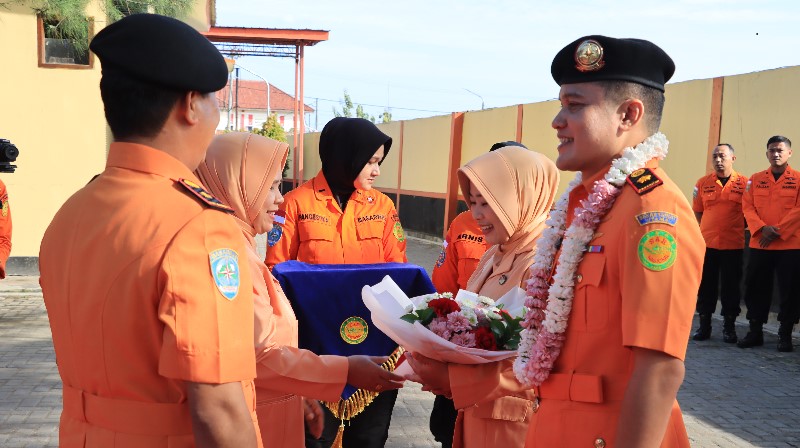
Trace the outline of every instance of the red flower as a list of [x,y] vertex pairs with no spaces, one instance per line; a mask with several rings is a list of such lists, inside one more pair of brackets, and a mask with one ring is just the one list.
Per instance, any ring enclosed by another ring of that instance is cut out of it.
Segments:
[[461,310],[459,305],[455,300],[446,298],[440,298],[438,299],[434,299],[428,302],[428,307],[434,310],[438,318],[439,317],[445,317],[449,314],[453,312],[457,312]]
[[497,350],[497,341],[493,333],[490,328],[486,327],[480,327],[475,330],[474,335],[475,333],[476,348],[484,349],[489,350]]

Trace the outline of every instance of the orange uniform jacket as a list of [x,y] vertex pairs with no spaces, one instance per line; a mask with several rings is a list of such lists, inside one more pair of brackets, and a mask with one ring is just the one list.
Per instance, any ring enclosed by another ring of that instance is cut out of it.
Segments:
[[9,205],[8,195],[6,187],[4,183],[0,180],[0,280],[6,277],[6,264],[10,254],[11,248],[12,220]]
[[751,233],[750,247],[759,249],[760,231],[762,227],[766,225],[779,227],[780,238],[773,241],[764,249],[775,250],[800,249],[800,199],[798,185],[800,181],[800,172],[787,166],[786,170],[776,182],[770,169],[753,174],[748,183],[743,202],[743,211]]
[[[577,269],[573,305],[565,335],[566,340],[550,376],[537,391],[540,402],[529,427],[526,446],[576,448],[596,445],[597,439],[603,439],[606,447],[615,447],[622,400],[633,368],[633,356],[630,346],[660,351],[683,361],[690,331],[704,255],[705,245],[689,204],[678,188],[652,160],[647,166],[664,183],[641,195],[626,184],[612,208],[599,225],[588,250]],[[490,399],[517,392],[523,387],[514,379],[510,361],[479,366],[462,366],[449,369],[453,396],[457,409],[480,399]],[[676,401],[661,447],[690,447],[679,408]],[[584,181],[571,193],[568,216],[572,216],[580,200],[586,198],[593,183],[606,173],[602,172]]]
[[[343,213],[334,197],[321,171],[317,176],[286,195],[284,203],[280,207],[275,226],[268,236],[268,248],[265,262],[270,268],[278,263],[289,260],[296,260],[312,264],[352,264],[394,262],[407,262],[405,235],[392,201],[384,194],[376,190],[354,190]],[[280,223],[282,217],[285,221]]]
[[723,186],[714,172],[699,179],[694,188],[692,208],[694,212],[702,213],[700,228],[707,247],[713,249],[723,250],[744,249],[744,223],[742,207],[743,196],[745,192],[748,178],[734,171],[731,175],[727,183]]
[[138,144],[112,143],[105,171],[70,198],[54,217],[43,238],[40,253],[40,281],[48,313],[58,367],[63,384],[63,407],[59,433],[61,447],[119,447],[188,448],[194,446],[185,381],[219,384],[242,381],[245,398],[255,420],[252,280],[241,232],[231,216],[204,203],[176,181],[182,178],[201,184],[185,165],[162,151]]
[[483,234],[469,211],[465,211],[454,218],[448,230],[441,252],[432,272],[432,281],[438,293],[449,292],[456,294],[460,288],[464,290],[470,277],[476,268],[481,257],[489,247],[485,242]]

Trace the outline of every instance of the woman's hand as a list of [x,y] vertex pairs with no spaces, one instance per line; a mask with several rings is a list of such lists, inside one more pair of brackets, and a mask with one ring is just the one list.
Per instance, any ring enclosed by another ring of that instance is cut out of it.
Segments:
[[315,439],[319,439],[322,434],[324,426],[324,421],[322,408],[317,401],[305,398],[301,398],[304,404],[303,408],[304,416],[307,430]]
[[443,395],[448,398],[452,397],[450,386],[449,375],[447,363],[434,360],[426,357],[418,353],[413,353],[407,352],[406,355],[407,360],[422,384],[425,391],[430,391],[438,395]]

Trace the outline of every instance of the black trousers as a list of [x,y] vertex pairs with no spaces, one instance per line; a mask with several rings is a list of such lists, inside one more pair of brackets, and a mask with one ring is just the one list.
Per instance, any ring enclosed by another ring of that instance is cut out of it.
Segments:
[[436,441],[441,443],[443,448],[449,448],[452,446],[455,424],[458,413],[454,406],[453,401],[441,395],[436,395],[432,411],[430,416],[429,427]]
[[[388,436],[392,412],[398,395],[397,389],[380,393],[364,411],[351,420],[345,422],[345,427],[342,445],[346,448],[381,448],[385,446]],[[332,413],[323,405],[323,411],[325,415],[325,421],[322,435],[319,440],[313,439],[307,433],[306,442],[306,448],[330,448],[334,441],[342,421],[334,417]]]
[[741,313],[740,304],[741,297],[740,286],[742,275],[742,249],[724,250],[707,248],[705,253],[701,284],[700,284],[696,309],[699,314],[714,314],[719,296],[722,305],[721,316],[737,316]]
[[777,280],[780,298],[778,320],[783,323],[792,324],[797,323],[800,316],[800,293],[798,289],[800,273],[800,250],[768,250],[751,248],[746,272],[745,285],[745,302],[748,309],[746,319],[757,322],[766,323],[772,301],[774,276],[777,276]]

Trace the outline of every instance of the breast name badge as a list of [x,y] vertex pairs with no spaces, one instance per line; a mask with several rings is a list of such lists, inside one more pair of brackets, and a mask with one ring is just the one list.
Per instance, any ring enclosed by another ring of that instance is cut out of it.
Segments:
[[231,301],[237,296],[240,284],[240,272],[237,252],[231,249],[225,248],[215,250],[209,253],[212,276],[216,286],[220,293],[227,299]]

